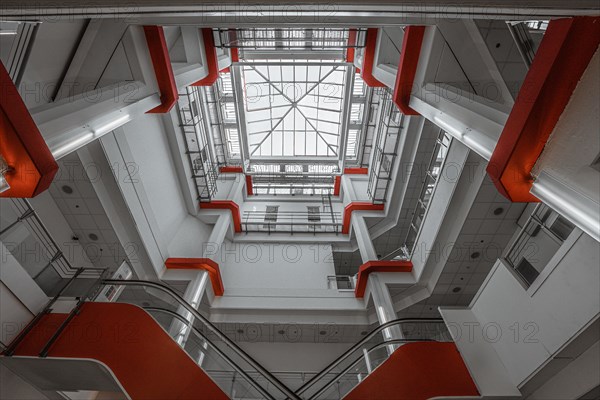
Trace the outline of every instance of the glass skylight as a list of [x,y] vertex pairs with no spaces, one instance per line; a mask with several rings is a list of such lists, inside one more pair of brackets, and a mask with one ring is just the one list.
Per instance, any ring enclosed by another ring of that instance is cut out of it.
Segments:
[[347,65],[315,60],[295,60],[291,62],[270,60],[242,65],[243,98],[250,158],[263,157],[337,157],[340,146],[340,142],[344,104],[346,74],[350,72]]

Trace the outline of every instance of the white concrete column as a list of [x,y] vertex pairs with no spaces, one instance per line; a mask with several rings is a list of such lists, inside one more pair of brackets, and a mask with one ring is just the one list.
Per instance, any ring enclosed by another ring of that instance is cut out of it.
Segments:
[[[386,323],[397,318],[397,315],[393,306],[393,302],[388,289],[384,282],[380,278],[379,273],[372,273],[368,275],[367,287],[371,294],[377,317],[380,324]],[[378,259],[376,252],[371,239],[369,233],[364,217],[357,215],[352,215],[352,224],[363,263],[370,261],[374,261]],[[392,327],[383,331],[384,340],[399,339],[404,338],[400,327]],[[389,349],[392,353],[395,347]]]
[[357,242],[363,263],[370,261],[376,260],[378,259],[377,254],[371,239],[367,225],[363,217],[354,213],[351,218],[351,222],[352,226]]

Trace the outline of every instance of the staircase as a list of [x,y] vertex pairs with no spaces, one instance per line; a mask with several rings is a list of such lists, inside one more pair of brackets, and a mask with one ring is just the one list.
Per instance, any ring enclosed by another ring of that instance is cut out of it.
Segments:
[[[53,313],[48,306],[8,348],[0,359],[9,359],[12,365],[20,360],[52,359],[57,360],[96,360],[110,370],[125,392],[133,399],[197,399],[202,400],[239,399],[251,400],[258,399],[379,400],[426,399],[437,396],[477,396],[478,392],[454,343],[443,341],[444,323],[438,319],[403,319],[392,321],[378,327],[298,389],[294,393],[188,304],[172,289],[160,283],[131,280],[103,280],[102,286],[120,286],[132,291],[161,293],[153,305],[132,300],[140,296],[124,296],[127,302],[113,303],[87,301],[86,295],[81,297],[71,313]],[[408,325],[413,328],[408,338],[390,340],[383,337],[382,331],[393,326],[401,329]],[[53,306],[62,291],[48,305]],[[185,318],[188,312],[194,319]],[[425,327],[415,331],[414,326]]]

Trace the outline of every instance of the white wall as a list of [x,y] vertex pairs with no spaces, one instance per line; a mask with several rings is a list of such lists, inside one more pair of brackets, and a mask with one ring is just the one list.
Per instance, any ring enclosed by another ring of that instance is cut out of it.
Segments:
[[255,289],[264,293],[271,288],[282,289],[327,289],[327,275],[335,275],[331,246],[322,244],[235,243],[226,240],[215,256],[211,258],[219,263],[223,281],[225,288],[242,288]]
[[160,116],[153,114],[146,114],[123,126],[124,132],[132,158],[133,167],[142,184],[161,235],[162,243],[169,244],[187,214],[187,210],[183,199],[165,132]]
[[[579,235],[568,251],[553,258],[544,271],[550,275],[543,274],[537,279],[542,279],[541,283],[526,290],[503,262],[499,260],[471,305],[471,309],[481,327],[488,327],[487,334],[490,342],[516,385],[521,385],[539,368],[584,328],[599,317],[600,311],[600,245],[586,234],[580,234],[577,230],[571,235]],[[499,329],[502,334],[496,338],[496,333]],[[563,246],[571,246],[568,239]]]

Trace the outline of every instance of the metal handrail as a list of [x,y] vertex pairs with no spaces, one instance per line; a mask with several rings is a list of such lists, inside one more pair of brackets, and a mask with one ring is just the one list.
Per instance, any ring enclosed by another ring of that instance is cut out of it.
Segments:
[[155,282],[140,280],[126,280],[106,279],[101,282],[101,285],[134,286],[141,286],[152,287],[170,295],[172,297],[195,318],[199,320],[217,337],[221,340],[246,362],[264,376],[267,380],[270,383],[283,393],[290,399],[301,400],[301,398],[292,391],[243,350],[193,307],[188,304],[179,294],[172,289],[162,284]]
[[143,307],[143,309],[150,313],[153,312],[161,312],[172,316],[182,322],[207,343],[210,343],[214,351],[222,358],[238,373],[242,376],[262,395],[266,398],[272,400],[277,400],[253,379],[229,357],[221,350],[210,342],[206,336],[188,320],[175,311],[170,310],[158,307]]
[[369,340],[386,329],[390,327],[407,323],[439,323],[444,321],[440,318],[402,318],[400,319],[393,320],[381,325],[374,329],[342,355],[341,355],[333,361],[316,375],[296,390],[296,395],[301,395],[323,377],[331,372],[335,367],[348,358],[352,354],[359,349]]
[[[437,342],[436,340],[428,339],[391,339],[384,342],[377,344],[366,350],[367,355],[380,348],[396,344],[402,344],[424,342]],[[358,358],[346,368],[336,375],[334,379],[330,381],[323,387],[309,398],[308,400],[312,400],[316,399],[323,393],[339,380],[339,378],[346,374],[361,361],[361,358]],[[363,353],[363,358],[365,358],[365,353]]]

